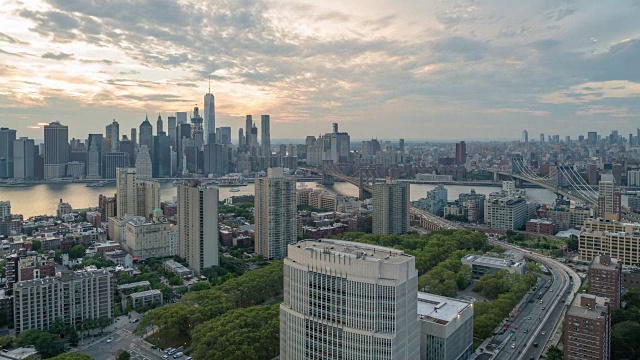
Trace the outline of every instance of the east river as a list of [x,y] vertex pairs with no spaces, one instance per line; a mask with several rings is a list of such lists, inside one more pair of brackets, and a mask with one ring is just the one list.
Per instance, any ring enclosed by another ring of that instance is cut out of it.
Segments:
[[[97,206],[99,194],[111,196],[115,193],[115,183],[109,184],[103,187],[87,187],[81,183],[49,183],[45,184],[39,184],[22,187],[0,187],[0,201],[10,200],[13,214],[22,214],[26,217],[45,214],[55,214],[58,203],[60,199],[71,204],[74,209],[79,209]],[[478,193],[487,194],[499,190],[500,187],[456,185],[446,185],[449,200],[456,200],[459,194],[469,192],[473,187]],[[337,183],[333,186],[327,188],[312,182],[307,182],[306,187],[323,188],[343,195],[358,196],[358,189],[353,185],[346,183]],[[526,192],[531,201],[541,203],[552,203],[555,198],[554,193],[545,189],[535,188],[527,188]],[[229,187],[220,188],[220,200],[233,196],[240,195],[253,195],[254,191],[253,183],[246,186],[238,187],[239,192],[231,192]],[[425,196],[427,191],[433,189],[436,185],[424,184],[411,184],[411,199],[416,200]],[[161,200],[173,200],[176,196],[176,187],[170,183],[161,183]]]

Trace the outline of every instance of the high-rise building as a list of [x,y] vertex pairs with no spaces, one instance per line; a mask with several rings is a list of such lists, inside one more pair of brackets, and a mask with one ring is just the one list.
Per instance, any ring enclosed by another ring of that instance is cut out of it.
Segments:
[[6,128],[2,127],[0,130],[0,178],[14,178],[14,142],[16,139],[16,130]]
[[621,218],[621,193],[619,188],[617,188],[612,174],[605,174],[601,176],[601,180],[599,183],[599,192],[597,202],[597,216],[611,220],[615,220],[619,221]]
[[220,144],[226,145],[230,145],[232,143],[231,140],[231,127],[221,127],[216,130],[215,137],[215,143]]
[[269,157],[271,156],[270,127],[270,115],[261,115],[261,140],[262,156]]
[[578,294],[575,298],[565,314],[564,321],[564,359],[569,360],[587,359],[602,360],[606,360],[610,359],[611,346],[611,321],[609,305],[609,299],[589,294]]
[[105,269],[91,271],[63,272],[56,276],[17,282],[14,286],[14,325],[16,333],[31,329],[48,330],[57,319],[61,319],[63,323],[74,327],[79,326],[88,319],[95,320],[102,318],[112,319],[113,315],[113,295],[115,291],[113,287],[115,283],[112,279],[113,274]]
[[6,218],[10,218],[11,216],[11,205],[10,201],[0,201],[0,220],[2,220]]
[[153,150],[153,126],[149,121],[147,115],[144,120],[141,124],[139,128],[139,146],[146,145],[150,152],[154,151]]
[[52,122],[44,126],[44,161],[45,179],[51,179],[64,177],[66,174],[66,165],[69,159],[68,127],[58,122]]
[[142,216],[149,218],[155,209],[160,207],[160,187],[157,181],[138,179],[135,168],[118,168],[116,178],[116,194],[117,204],[116,209],[118,218],[128,218],[134,216]]
[[597,132],[588,132],[587,136],[587,140],[590,145],[596,145],[598,142],[598,137]]
[[89,134],[87,141],[87,155],[86,174],[88,179],[98,179],[102,178],[103,174],[103,138],[102,134]]
[[619,308],[621,299],[622,264],[619,260],[613,259],[607,255],[599,255],[594,258],[589,267],[588,272],[588,293],[596,296],[608,298],[610,309],[614,310]]
[[101,194],[99,196],[99,203],[98,201],[101,217],[101,222],[107,222],[110,217],[115,217],[117,214],[117,205],[116,196],[110,197],[105,196]]
[[238,145],[239,147],[243,147],[246,145],[246,141],[244,136],[244,132],[242,128],[239,128],[238,133]]
[[473,306],[469,303],[455,299],[419,292],[417,306],[420,329],[420,360],[450,359],[461,360],[469,360],[473,352]]
[[134,144],[134,148],[137,148],[137,129],[135,128],[131,128],[130,135],[130,139],[133,143]]
[[528,134],[527,130],[523,130],[522,135],[521,142],[526,143],[524,144],[528,144]]
[[106,152],[104,160],[104,164],[103,177],[106,179],[116,179],[116,170],[119,168],[124,168],[130,166],[129,160],[130,156],[128,153],[122,152]]
[[415,258],[399,250],[377,246],[336,240],[321,239],[316,241],[306,240],[288,246],[288,254],[284,261],[284,298],[280,308],[280,360],[287,360],[315,358],[321,354],[322,359],[347,359],[370,360],[376,359],[407,360],[420,359],[420,330],[417,314],[417,285],[418,274],[415,267]]
[[135,169],[138,179],[151,179],[153,174],[152,167],[152,162],[150,154],[149,149],[146,145],[140,145],[136,158]]
[[112,123],[106,126],[105,136],[109,142],[109,151],[114,152],[119,151],[119,124],[114,118]]
[[541,133],[540,136],[540,143],[543,143],[541,144],[545,143],[545,137],[544,133]]
[[219,176],[227,175],[230,171],[230,168],[232,152],[230,147],[222,144],[210,144],[212,143],[204,145],[203,156],[203,171],[205,175],[212,174]]
[[345,163],[349,161],[350,151],[350,137],[348,133],[344,132],[339,132],[339,128],[337,123],[333,123],[333,132],[325,134],[322,138],[323,156],[322,160],[331,160],[336,164],[341,163]]
[[593,163],[589,163],[587,167],[587,176],[588,184],[591,185],[598,185],[598,171],[597,164]]
[[393,182],[388,178],[385,184],[374,184],[373,191],[373,233],[379,235],[402,234],[406,233],[409,229],[410,213],[410,189],[408,183]]
[[215,125],[215,99],[214,95],[210,93],[210,86],[209,91],[204,97],[204,131],[206,140],[206,143],[211,143],[214,139],[216,126]]
[[267,259],[281,259],[287,255],[287,245],[297,242],[297,211],[296,180],[284,176],[283,168],[267,168],[267,177],[255,179],[255,205],[254,209],[255,219],[255,252],[262,255]]
[[178,185],[177,196],[178,256],[186,260],[191,270],[198,274],[204,269],[219,264],[218,251],[218,188],[202,186],[196,182]]
[[164,134],[164,130],[163,121],[160,114],[158,114],[158,117],[156,123],[156,133],[157,135]]
[[186,112],[176,112],[177,125],[178,124],[187,124],[188,122],[188,113]]
[[252,142],[250,137],[251,135],[251,130],[253,125],[252,116],[253,115],[246,115],[245,122],[245,135],[246,145],[249,146]]
[[168,118],[168,122],[167,135],[170,137],[171,141],[170,145],[174,148],[176,148],[177,121],[175,116],[169,116]]
[[120,149],[120,153],[121,152],[128,154],[128,164],[125,166],[133,165],[135,164],[136,148],[136,144],[125,135],[124,134],[121,140],[119,145]]
[[13,177],[20,179],[34,178],[34,170],[35,148],[34,140],[22,137],[14,141],[13,148],[14,161],[13,164]]
[[627,185],[630,186],[640,186],[640,170],[629,170],[627,173]]
[[152,168],[153,172],[153,177],[161,178],[166,177],[170,177],[171,173],[171,139],[163,131],[154,137],[154,147],[153,164]]
[[456,144],[455,155],[455,159],[456,165],[464,165],[466,162],[466,145],[465,141],[460,141],[460,142]]
[[424,204],[424,209],[428,212],[436,215],[443,216],[444,207],[447,205],[448,199],[448,191],[442,184],[438,184],[434,189],[427,192]]

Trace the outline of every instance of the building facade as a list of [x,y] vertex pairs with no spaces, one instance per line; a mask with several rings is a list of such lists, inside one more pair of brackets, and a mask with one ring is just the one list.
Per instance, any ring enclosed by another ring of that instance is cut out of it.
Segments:
[[87,319],[113,318],[113,296],[115,289],[112,280],[112,274],[106,270],[97,270],[95,271],[65,272],[59,276],[18,282],[14,286],[14,326],[17,333],[30,329],[47,330],[58,317],[67,325],[77,326]]
[[191,270],[198,274],[204,269],[219,264],[218,217],[218,188],[200,186],[196,181],[186,185],[178,185],[177,197],[178,201],[177,215],[178,239],[178,256],[186,260]]
[[401,360],[418,359],[420,352],[420,330],[417,317],[417,272],[415,268],[415,259],[398,250],[363,244],[326,239],[315,241],[309,240],[290,245],[284,264],[284,300],[280,307],[280,360],[298,360],[318,358],[329,359],[354,359],[365,360],[372,359]]
[[611,320],[608,299],[589,294],[578,294],[565,314],[564,323],[564,360],[590,359],[599,360],[606,360],[610,359],[611,344]]
[[255,202],[254,206],[255,230],[255,252],[262,255],[268,259],[283,259],[287,254],[287,246],[297,241],[298,232],[297,219],[296,179],[284,176],[283,168],[269,168],[266,177],[255,179]]
[[63,178],[66,174],[66,165],[69,159],[68,127],[58,122],[53,122],[44,126],[44,175],[45,179]]
[[607,255],[601,255],[595,257],[590,265],[588,272],[588,293],[596,296],[608,298],[610,309],[614,310],[619,308],[621,299],[622,265],[620,261]]
[[592,261],[596,256],[603,255],[607,255],[613,258],[621,260],[624,265],[638,266],[640,263],[640,224],[636,223],[625,223],[598,218],[596,219],[587,219],[584,224],[583,230],[579,233],[579,255],[581,260],[586,261]]
[[409,228],[410,214],[410,188],[408,183],[402,183],[392,182],[389,178],[385,184],[374,184],[373,191],[373,233],[381,235],[398,234],[403,234],[407,232]]

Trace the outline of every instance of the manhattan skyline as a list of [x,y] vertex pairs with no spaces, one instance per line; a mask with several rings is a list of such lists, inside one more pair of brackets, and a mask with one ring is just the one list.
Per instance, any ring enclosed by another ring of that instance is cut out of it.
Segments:
[[43,0],[26,2],[2,1],[0,31],[0,76],[6,84],[0,91],[0,114],[2,125],[17,129],[21,136],[42,139],[42,124],[57,120],[70,127],[70,137],[82,138],[116,118],[123,130],[139,126],[147,112],[153,118],[161,112],[163,119],[177,111],[191,111],[195,103],[203,110],[209,75],[215,102],[215,126],[232,126],[234,137],[246,114],[271,114],[272,139],[293,139],[324,132],[336,121],[355,138],[379,137],[417,139],[518,139],[524,128],[535,138],[540,132],[573,135],[591,130],[606,133],[613,129],[631,132],[640,113],[640,73],[634,63],[640,52],[640,6],[633,1],[570,2],[550,1],[528,5],[506,1],[406,1],[401,4],[388,1],[351,2],[326,1],[321,5],[311,1],[210,1],[199,3],[169,1],[101,2]]

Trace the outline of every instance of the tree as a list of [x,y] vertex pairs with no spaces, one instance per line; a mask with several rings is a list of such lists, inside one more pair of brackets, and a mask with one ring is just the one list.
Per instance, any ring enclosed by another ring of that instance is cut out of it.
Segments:
[[563,360],[563,353],[560,349],[555,346],[552,346],[548,349],[547,354],[547,360]]
[[419,278],[419,289],[423,289],[430,293],[443,296],[454,297],[457,293],[456,274],[442,267],[437,267]]
[[0,337],[0,348],[2,349],[6,349],[11,347],[13,343],[13,338],[9,335],[4,336]]
[[60,337],[54,334],[34,329],[29,330],[25,330],[18,335],[15,340],[15,345],[21,347],[30,345],[35,347],[36,350],[41,354],[43,358],[50,358],[62,353],[65,351],[65,347]]
[[279,304],[267,306],[257,306],[241,309],[232,310],[219,317],[199,325],[193,330],[192,339],[192,356],[197,359],[226,360],[247,360],[270,359],[278,355],[279,343]]
[[211,288],[211,285],[208,280],[204,280],[206,281],[201,281],[191,286],[190,290],[193,291],[197,291],[206,290]]
[[131,356],[129,352],[121,349],[120,351],[119,349],[116,355],[116,360],[129,360]]
[[86,250],[84,246],[80,244],[76,244],[78,245],[75,245],[70,249],[68,253],[70,258],[75,259],[82,258],[85,256]]
[[634,288],[627,290],[622,296],[622,301],[626,302],[627,304],[627,308],[640,308],[640,288]]
[[50,360],[91,360],[91,357],[88,355],[77,353],[64,353],[49,359]]
[[611,345],[612,353],[612,358],[617,359],[635,359],[640,357],[640,325],[638,322],[630,321],[625,321],[615,325],[612,330],[612,341]]
[[78,333],[74,330],[72,330],[69,335],[69,344],[74,347],[78,345],[79,340]]
[[40,240],[32,240],[31,245],[32,243],[32,250],[37,252],[38,251],[42,248],[42,244]]

